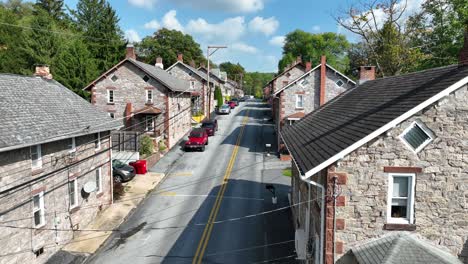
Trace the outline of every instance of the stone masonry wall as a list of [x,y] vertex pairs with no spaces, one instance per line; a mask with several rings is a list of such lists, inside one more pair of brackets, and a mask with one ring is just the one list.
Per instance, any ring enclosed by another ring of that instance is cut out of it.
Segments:
[[284,87],[284,82],[288,82],[288,83],[296,79],[305,73],[305,67],[301,66],[296,66],[285,74],[279,77],[275,80],[273,85],[274,89],[273,93],[280,89]]
[[[466,86],[437,103],[427,108],[373,141],[351,153],[338,163],[336,171],[343,173],[347,179],[347,183],[341,186],[341,198],[342,206],[337,207],[336,218],[342,222],[344,228],[336,231],[336,242],[341,244],[342,250],[337,250],[337,260],[354,246],[367,240],[379,237],[391,231],[385,229],[387,209],[387,195],[389,174],[384,171],[384,167],[413,167],[422,169],[422,173],[416,173],[416,179],[414,213],[415,232],[433,242],[434,245],[439,245],[446,248],[454,255],[459,255],[468,241],[468,94]],[[435,135],[436,139],[417,154],[408,149],[398,137],[414,120],[419,120],[427,126]]]
[[[69,156],[68,140],[64,140],[42,144],[42,168],[32,171],[29,147],[0,153],[0,191],[23,184],[25,185],[0,198],[0,221],[6,225],[23,228],[16,228],[0,227],[0,239],[2,243],[0,250],[0,264],[29,263],[43,263],[73,237],[75,232],[86,227],[99,211],[111,204],[111,182],[112,178],[110,162],[111,152],[107,149],[110,147],[109,132],[101,133],[101,145],[99,149],[95,149],[94,134],[76,138],[76,157]],[[70,210],[69,199],[69,179],[76,179],[79,193],[86,182],[96,182],[96,168],[101,168],[102,182],[102,192],[98,193],[94,192],[85,198],[78,194],[78,206]],[[42,191],[44,192],[45,224],[42,228],[33,228],[32,196]],[[25,184],[26,182],[63,168],[62,170],[32,184]],[[44,248],[44,253],[38,257],[33,253],[40,248]],[[72,161],[84,161],[70,167]],[[69,231],[55,232],[55,228]],[[83,158],[97,155],[87,160]]]
[[169,97],[169,105],[170,103],[169,112],[169,122],[170,132],[169,130],[170,143],[169,148],[171,148],[189,132],[191,128],[191,106],[190,93],[171,93]]

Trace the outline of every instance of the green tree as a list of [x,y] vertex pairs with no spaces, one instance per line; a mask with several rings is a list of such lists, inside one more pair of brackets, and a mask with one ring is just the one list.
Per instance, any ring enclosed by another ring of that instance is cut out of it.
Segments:
[[164,65],[169,66],[173,64],[177,61],[177,57],[179,53],[183,54],[184,61],[189,64],[193,61],[196,65],[205,64],[206,62],[199,44],[189,35],[176,30],[170,30],[163,27],[151,36],[144,37],[141,42],[136,44],[139,56],[147,63],[154,64],[157,57],[160,56],[163,60]]
[[311,61],[314,63],[318,63],[322,55],[327,56],[327,63],[328,63],[339,70],[345,72],[347,69],[349,63],[346,51],[347,51],[350,45],[345,36],[331,32],[322,33],[318,34],[314,34],[300,30],[296,30],[286,35],[285,44],[283,47],[283,57],[279,62],[278,67],[280,72],[284,70],[285,66],[295,61],[298,56],[301,56],[303,61]]
[[[6,25],[0,25],[0,72],[17,73],[22,73],[24,69],[28,68],[25,58],[25,55],[21,47],[21,42],[24,38],[24,33],[23,29]],[[13,25],[18,25],[22,16],[15,12],[15,10],[10,8],[9,2],[0,4],[0,23],[7,23]],[[17,10],[22,7],[15,9]]]
[[45,10],[50,16],[56,20],[60,20],[64,18],[65,17],[64,6],[64,1],[62,0],[37,0],[36,5],[36,6],[41,8]]
[[218,87],[216,87],[215,90],[215,98],[217,102],[217,107],[221,107],[222,106],[224,102],[223,103],[223,98],[221,89]]
[[220,70],[226,72],[229,79],[234,80],[236,80],[241,74],[245,74],[245,70],[239,63],[235,64],[230,62],[224,62],[219,65]]

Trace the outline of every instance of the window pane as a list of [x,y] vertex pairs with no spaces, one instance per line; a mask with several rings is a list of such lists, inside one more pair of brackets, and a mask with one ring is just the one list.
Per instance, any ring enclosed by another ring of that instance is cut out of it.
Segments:
[[413,147],[413,149],[416,149],[421,145],[427,140],[430,139],[429,135],[424,132],[419,126],[415,124],[407,133],[403,136],[407,143]]
[[41,216],[40,211],[36,211],[35,213],[34,211],[34,222],[35,226],[37,226],[41,224]]
[[391,217],[396,218],[408,218],[407,215],[407,204],[408,200],[406,199],[392,199],[391,213]]
[[33,206],[35,209],[40,207],[40,200],[39,195],[37,195],[33,197]]
[[393,177],[393,192],[392,196],[395,197],[408,197],[408,186],[410,178],[411,177]]

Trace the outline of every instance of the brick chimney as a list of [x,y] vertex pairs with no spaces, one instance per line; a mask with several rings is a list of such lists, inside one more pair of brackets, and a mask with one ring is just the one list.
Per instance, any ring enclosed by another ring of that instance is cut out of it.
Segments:
[[362,66],[360,67],[359,80],[359,84],[365,83],[367,81],[371,80],[375,80],[375,66]]
[[156,59],[155,67],[160,67],[158,68],[164,69],[163,60],[162,58],[158,56]]
[[306,72],[309,72],[312,68],[312,63],[313,62],[309,61],[307,62],[306,63]]
[[125,109],[125,120],[126,126],[131,126],[131,120],[133,109],[132,103],[128,102],[127,103]]
[[468,26],[465,30],[464,37],[464,44],[459,54],[459,65],[462,66],[468,65]]
[[35,67],[35,71],[34,75],[37,76],[39,76],[45,79],[53,79],[53,77],[51,73],[50,74],[50,70],[49,66],[45,65],[39,65]]
[[321,107],[324,103],[325,105],[326,95],[326,56],[322,55],[321,57],[320,76],[320,97],[319,99],[320,105]]
[[136,56],[133,44],[128,44],[126,48],[126,58],[136,59]]
[[178,61],[183,62],[183,54],[181,53],[179,53],[177,59]]
[[301,56],[297,56],[296,60],[296,64],[302,63],[302,57]]

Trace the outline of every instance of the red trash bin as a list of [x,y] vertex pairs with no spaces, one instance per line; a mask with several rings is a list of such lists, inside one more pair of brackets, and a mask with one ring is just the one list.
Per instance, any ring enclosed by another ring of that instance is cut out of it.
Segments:
[[132,166],[133,167],[136,174],[138,174],[138,167],[139,167],[136,161],[134,162],[129,162],[129,166]]
[[145,160],[138,160],[137,163],[140,170],[141,171],[137,173],[139,174],[146,174],[147,172],[147,161]]

